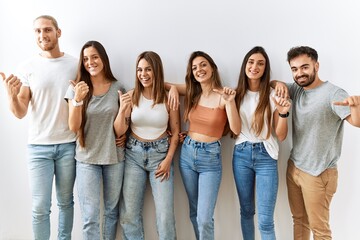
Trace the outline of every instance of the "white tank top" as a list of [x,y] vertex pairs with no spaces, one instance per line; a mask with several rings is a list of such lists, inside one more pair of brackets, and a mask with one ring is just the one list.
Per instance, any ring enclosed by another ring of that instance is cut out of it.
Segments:
[[153,107],[153,100],[148,100],[141,94],[139,101],[139,105],[133,107],[131,115],[131,129],[135,134],[143,139],[150,140],[156,139],[160,137],[166,130],[168,126],[169,116],[165,103],[159,104],[155,104]]

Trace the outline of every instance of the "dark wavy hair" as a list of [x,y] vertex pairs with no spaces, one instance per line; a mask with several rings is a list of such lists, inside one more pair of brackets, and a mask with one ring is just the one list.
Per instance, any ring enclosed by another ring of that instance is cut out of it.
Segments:
[[318,61],[318,54],[316,50],[310,47],[306,46],[298,46],[290,49],[287,54],[287,60],[289,64],[291,60],[301,55],[306,55],[316,62]]

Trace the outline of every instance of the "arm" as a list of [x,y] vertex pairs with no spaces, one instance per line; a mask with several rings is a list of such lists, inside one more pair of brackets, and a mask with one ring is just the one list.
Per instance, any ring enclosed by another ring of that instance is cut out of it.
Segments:
[[168,98],[168,104],[172,110],[178,110],[178,108],[180,104],[179,98],[179,94],[183,96],[186,94],[186,84],[174,84],[166,82],[165,83],[165,89],[169,91]]
[[131,99],[132,95],[132,90],[125,94],[122,94],[121,91],[118,91],[120,104],[119,110],[114,122],[114,127],[115,133],[117,138],[125,134],[129,127],[131,122],[130,115],[131,117],[132,101]]
[[155,173],[156,178],[161,177],[161,181],[165,180],[164,179],[168,180],[170,176],[171,163],[172,163],[175,152],[177,148],[179,142],[180,122],[180,117],[179,110],[170,110],[169,117],[169,122],[170,128],[172,135],[170,138],[170,145],[166,156],[164,160],[160,163],[158,168]]
[[[276,110],[274,112],[273,117],[274,129],[277,137],[279,141],[283,141],[287,137],[288,129],[288,122],[287,124],[288,115],[289,110],[290,110],[291,104],[286,98],[279,98],[277,101],[273,96],[272,99],[274,102],[276,106]],[[286,115],[287,115],[286,117],[280,117],[279,114]]]
[[7,92],[11,111],[16,117],[20,119],[24,117],[26,115],[31,97],[31,95],[30,88],[26,86],[22,86],[20,79],[15,76],[11,74],[8,78],[5,79],[3,74],[3,82]]
[[356,127],[360,127],[360,96],[351,96],[341,101],[343,102],[335,102],[332,104],[336,105],[345,106],[349,106],[350,108],[351,113],[346,119],[350,124]]
[[276,80],[271,80],[270,83],[271,88],[273,88],[275,90],[276,96],[284,98],[290,98],[289,93],[288,87],[287,86],[284,82]]
[[[75,106],[73,105],[72,100],[69,99],[68,103],[69,109],[69,118],[68,122],[69,126],[69,129],[74,132],[77,133],[81,126],[82,120],[82,113],[83,105]],[[76,84],[74,81],[70,81],[74,87],[75,94],[73,99],[78,103],[82,102],[89,91],[89,87],[88,86],[85,82],[81,81]]]
[[213,91],[217,92],[222,95],[222,101],[225,106],[225,108],[229,124],[231,130],[235,135],[239,135],[241,131],[241,122],[240,115],[236,106],[235,100],[236,92],[236,91],[230,88],[226,87],[225,87],[221,90],[213,89]]

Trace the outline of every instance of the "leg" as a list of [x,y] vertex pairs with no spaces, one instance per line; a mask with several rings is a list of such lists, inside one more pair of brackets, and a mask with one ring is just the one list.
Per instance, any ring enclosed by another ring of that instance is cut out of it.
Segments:
[[197,220],[200,240],[214,240],[214,221],[213,217],[217,198],[221,180],[222,175],[222,171],[221,154],[220,142],[217,142],[202,144],[202,146],[196,149],[195,156],[196,156],[195,165],[199,172],[198,203],[198,211]]
[[222,175],[221,171],[214,171],[204,172],[200,173],[199,178],[199,186],[198,209],[198,214],[197,218],[199,233],[199,240],[214,240],[214,219],[213,219],[216,202],[220,185]]
[[83,240],[89,240],[100,239],[100,195],[102,172],[102,166],[83,163],[77,161],[76,168],[76,175],[77,187],[79,199],[79,203],[81,211],[83,223]]
[[54,172],[54,166],[53,153],[54,145],[28,145],[28,166],[29,170],[30,184],[32,195],[32,220],[34,239],[43,240],[48,240],[50,237],[50,214],[51,202],[52,188]]
[[296,168],[291,160],[289,160],[288,163],[286,178],[288,193],[288,197],[290,208],[292,213],[294,228],[293,227],[294,240],[310,240],[310,231],[307,213],[305,207],[305,202],[304,204],[302,189],[298,183],[299,179],[300,170]]
[[75,143],[65,143],[57,145],[58,149],[58,155],[55,162],[55,172],[56,194],[58,203],[59,211],[59,221],[58,240],[70,240],[73,224],[74,207],[73,190],[75,180],[76,170],[76,162],[74,158],[75,152]]
[[195,233],[196,239],[199,239],[199,234],[197,220],[198,193],[198,188],[199,174],[193,168],[193,153],[192,155],[193,150],[191,146],[184,143],[182,146],[179,166],[181,175],[183,182],[187,195],[189,203],[190,215],[190,219],[192,223]]
[[261,235],[261,240],[276,240],[274,225],[274,211],[276,202],[278,187],[278,169],[277,160],[271,158],[267,152],[263,144],[259,144],[259,149],[256,153],[255,169],[256,173],[256,198],[258,213],[258,218],[259,228]]
[[241,226],[243,238],[246,240],[254,240],[255,238],[254,218],[255,212],[255,198],[254,193],[255,189],[255,173],[253,167],[251,153],[251,147],[246,147],[246,143],[235,145],[233,155],[233,172],[240,204],[241,218]]
[[127,148],[126,155],[124,177],[123,187],[122,191],[123,195],[123,199],[120,203],[121,208],[120,211],[120,222],[123,230],[123,234],[122,239],[127,240],[127,239],[134,240],[140,240],[144,239],[144,233],[142,215],[147,176],[147,172],[132,159],[129,155],[128,149]]
[[155,171],[150,172],[150,183],[152,188],[152,192],[154,199],[156,210],[156,219],[158,232],[159,236],[159,240],[175,240],[176,238],[175,222],[174,207],[174,175],[173,166],[171,167],[170,176],[168,180],[160,181],[160,178],[155,178]]
[[117,225],[118,221],[119,213],[119,202],[124,170],[124,161],[116,164],[108,165],[103,165],[103,185],[104,211],[102,235],[103,235],[103,240],[112,240],[116,238]]
[[337,182],[338,176],[336,168],[331,168],[326,170],[317,177],[312,176],[303,172],[302,172],[300,181],[302,186],[305,205],[309,220],[310,228],[312,230],[315,240],[332,240],[331,231],[329,223],[330,209],[330,204],[333,196],[336,191],[337,187]]

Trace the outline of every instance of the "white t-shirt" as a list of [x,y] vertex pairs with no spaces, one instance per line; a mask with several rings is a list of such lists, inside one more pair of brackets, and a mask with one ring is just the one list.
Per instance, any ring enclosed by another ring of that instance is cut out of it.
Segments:
[[65,53],[64,56],[57,58],[47,58],[37,55],[27,61],[19,67],[18,74],[24,86],[30,87],[31,97],[29,105],[29,128],[28,143],[41,145],[66,143],[75,141],[76,135],[69,129],[68,122],[68,105],[64,97],[69,85],[69,80],[75,80],[77,71],[77,59]]
[[[252,128],[251,128],[255,111],[259,101],[259,92],[253,92],[248,90],[245,95],[240,107],[240,115],[242,123],[241,132],[237,138],[235,144],[239,144],[248,141],[254,143],[263,142],[265,148],[269,154],[273,159],[278,159],[279,145],[277,140],[272,131],[270,136],[267,140],[266,137],[268,130],[267,122],[265,120],[265,124],[261,133],[258,137]],[[276,107],[273,101],[270,96],[270,101],[271,114],[273,114],[276,109]],[[271,96],[275,97],[275,92],[271,89]]]

